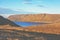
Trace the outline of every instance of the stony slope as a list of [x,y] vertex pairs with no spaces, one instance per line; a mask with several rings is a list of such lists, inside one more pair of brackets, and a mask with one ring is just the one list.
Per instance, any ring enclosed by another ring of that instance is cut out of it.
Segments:
[[35,32],[31,32],[18,30],[12,30],[4,29],[0,29],[0,40],[60,40],[60,35],[54,34],[49,34],[43,33],[39,32],[41,33]]
[[[7,25],[1,25],[0,28],[0,40],[60,40],[60,30],[59,32],[60,28],[56,27],[51,27],[51,26],[50,24],[47,28],[47,24],[46,27],[43,27],[46,25],[39,26],[41,25],[37,26],[33,26],[25,28],[19,27],[14,27]],[[49,26],[50,26],[50,27],[49,28]]]

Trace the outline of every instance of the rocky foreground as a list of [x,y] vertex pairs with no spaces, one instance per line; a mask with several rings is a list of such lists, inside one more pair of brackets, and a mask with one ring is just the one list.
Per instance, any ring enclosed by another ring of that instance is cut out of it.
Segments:
[[43,33],[33,32],[26,31],[18,30],[14,30],[4,29],[0,29],[0,40],[60,40],[60,35],[54,34]]
[[[56,32],[52,33],[51,33],[53,31],[52,29],[51,32],[50,31],[48,31],[48,28],[47,30],[43,28],[44,27],[40,28],[40,31],[39,31],[35,29],[35,32],[33,28],[33,31],[31,27],[31,29],[19,27],[12,27],[8,25],[4,26],[6,25],[3,26],[0,26],[0,40],[60,40],[60,34],[54,33]],[[44,29],[45,31],[46,32],[43,31]],[[50,32],[49,34],[48,32],[49,32]]]

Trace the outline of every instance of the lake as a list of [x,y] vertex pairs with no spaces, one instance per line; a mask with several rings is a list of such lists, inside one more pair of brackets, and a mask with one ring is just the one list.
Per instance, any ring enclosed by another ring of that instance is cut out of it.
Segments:
[[25,27],[29,26],[38,25],[46,24],[47,23],[37,22],[18,22],[14,21],[14,23],[20,26]]

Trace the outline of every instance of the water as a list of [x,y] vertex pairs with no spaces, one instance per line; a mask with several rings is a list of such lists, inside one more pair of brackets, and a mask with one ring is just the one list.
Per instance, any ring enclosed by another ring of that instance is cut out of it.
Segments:
[[37,22],[13,22],[16,24],[23,27],[35,25],[41,24]]
[[20,26],[25,27],[29,26],[38,25],[47,24],[43,22],[17,22],[15,21],[14,23]]

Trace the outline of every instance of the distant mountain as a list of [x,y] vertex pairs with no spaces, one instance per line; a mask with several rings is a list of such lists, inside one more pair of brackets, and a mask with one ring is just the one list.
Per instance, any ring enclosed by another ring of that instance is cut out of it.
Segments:
[[20,26],[11,21],[1,16],[0,17],[0,26],[7,25],[19,27],[17,26]]
[[19,11],[15,11],[10,9],[2,8],[0,8],[0,14],[14,14],[19,13],[17,14],[21,13]]
[[28,12],[20,10],[18,11],[6,8],[0,8],[0,14],[22,14],[31,13],[33,12]]

